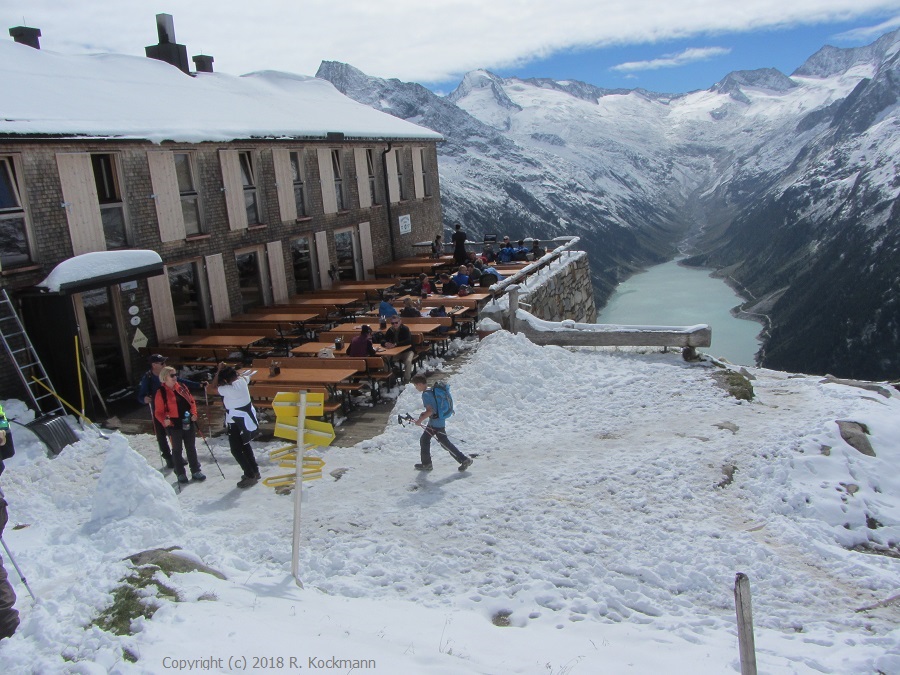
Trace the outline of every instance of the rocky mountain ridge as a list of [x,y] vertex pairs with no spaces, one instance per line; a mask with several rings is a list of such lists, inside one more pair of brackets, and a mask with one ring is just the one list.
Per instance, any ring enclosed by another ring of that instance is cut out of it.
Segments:
[[691,254],[690,263],[712,267],[752,299],[744,309],[766,314],[770,324],[760,356],[763,365],[794,371],[874,379],[896,378],[900,368],[900,317],[896,296],[899,179],[895,160],[900,149],[900,32],[895,31],[862,48],[823,47],[789,77],[772,68],[731,73],[708,89],[679,95],[630,90],[608,90],[573,81],[502,78],[483,70],[469,72],[454,92],[443,98],[417,85],[369,77],[347,65],[325,62],[318,73],[350,97],[441,132],[448,141],[439,148],[445,222],[462,221],[471,234],[492,233],[548,238],[561,234],[579,234],[589,252],[598,305],[602,307],[617,282],[642,267],[671,258],[678,250]]

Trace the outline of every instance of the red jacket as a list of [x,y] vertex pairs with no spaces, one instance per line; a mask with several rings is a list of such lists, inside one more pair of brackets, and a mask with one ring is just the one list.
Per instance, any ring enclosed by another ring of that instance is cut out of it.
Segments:
[[180,418],[176,396],[182,397],[189,405],[192,418],[198,415],[195,401],[185,385],[178,382],[173,390],[169,388],[164,383],[156,393],[154,404],[154,416],[164,427],[166,419],[176,419]]

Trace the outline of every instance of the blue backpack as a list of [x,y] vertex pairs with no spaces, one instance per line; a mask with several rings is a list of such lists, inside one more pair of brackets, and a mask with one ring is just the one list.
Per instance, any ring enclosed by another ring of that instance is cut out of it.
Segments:
[[445,420],[454,414],[453,400],[448,385],[443,382],[438,382],[433,385],[432,390],[436,404],[436,408],[434,417],[441,420]]

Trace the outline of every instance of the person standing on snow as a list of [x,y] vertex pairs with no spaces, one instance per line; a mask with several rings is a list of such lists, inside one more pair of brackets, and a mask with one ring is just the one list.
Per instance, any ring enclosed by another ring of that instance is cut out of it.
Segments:
[[464,471],[473,464],[473,459],[465,455],[451,442],[446,433],[446,421],[437,414],[438,408],[437,400],[434,391],[428,388],[426,376],[416,375],[410,381],[422,395],[422,401],[425,409],[416,420],[416,424],[421,426],[427,420],[423,433],[420,439],[420,455],[421,463],[415,464],[414,468],[421,471],[431,471],[433,467],[430,451],[431,438],[434,437],[459,463],[458,471]]
[[[137,390],[136,397],[141,404],[150,405],[154,428],[154,432],[156,436],[160,453],[166,463],[167,468],[174,469],[174,464],[166,430],[158,421],[155,414],[154,405],[156,394],[161,385],[159,376],[162,369],[166,364],[167,357],[160,354],[153,354],[148,358],[150,369],[142,376]],[[207,385],[178,377],[178,382],[189,389],[201,390]]]
[[[0,639],[11,637],[15,632],[19,624],[19,613],[14,607],[16,600],[16,595],[8,579],[8,575],[3,564],[3,558],[0,556]],[[11,457],[13,453],[7,452],[7,448],[12,448],[12,438],[8,429],[0,429],[0,474],[1,476],[5,467],[2,459]],[[8,504],[5,499],[1,488],[0,491],[0,537],[8,521]],[[0,407],[0,414],[5,422],[5,418]]]
[[461,224],[457,223],[455,227],[455,231],[452,236],[452,241],[454,244],[454,263],[457,265],[465,265],[468,259],[468,255],[465,246],[467,235],[461,228]]
[[186,386],[179,381],[175,367],[165,366],[160,371],[159,378],[161,385],[156,393],[153,408],[156,421],[165,429],[171,444],[174,469],[178,482],[184,484],[189,482],[186,473],[184,453],[186,451],[188,463],[192,474],[191,479],[198,482],[206,480],[206,476],[202,473],[196,450],[195,437],[195,427],[198,417],[196,403]]
[[250,443],[253,433],[258,427],[258,421],[250,397],[247,379],[239,375],[235,369],[221,362],[210,385],[222,396],[226,412],[226,421],[230,451],[244,472],[236,487],[243,489],[251,487],[256,484],[261,477],[256,459]]

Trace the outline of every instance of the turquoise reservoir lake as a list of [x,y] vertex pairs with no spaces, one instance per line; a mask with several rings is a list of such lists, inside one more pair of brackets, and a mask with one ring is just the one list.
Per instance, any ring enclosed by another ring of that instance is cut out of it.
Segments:
[[708,270],[680,266],[676,261],[670,261],[633,276],[618,286],[606,306],[598,315],[597,323],[644,325],[682,325],[709,324],[712,330],[712,347],[699,350],[741,365],[754,365],[754,355],[761,345],[757,337],[763,326],[758,322],[736,318],[729,311],[743,301],[724,281],[711,277]]

